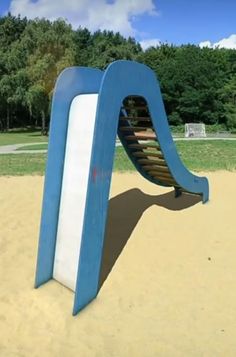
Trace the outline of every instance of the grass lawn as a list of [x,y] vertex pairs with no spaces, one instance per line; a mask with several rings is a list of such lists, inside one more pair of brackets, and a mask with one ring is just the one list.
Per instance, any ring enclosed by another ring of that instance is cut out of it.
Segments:
[[[186,166],[189,170],[198,171],[232,170],[236,170],[236,141],[216,140],[206,141],[208,140],[202,140],[200,141],[177,141],[176,146],[181,158]],[[0,175],[34,175],[36,174],[43,175],[45,170],[46,154],[12,154],[8,155],[0,155]],[[134,167],[128,158],[122,147],[117,147],[114,165],[114,171],[133,171]]]
[[236,140],[211,140],[207,141],[203,140],[197,141],[176,141],[177,150],[182,160],[187,168],[191,170],[198,171],[208,171],[225,170],[236,171]]
[[197,141],[177,141],[176,144],[178,152],[181,158],[185,165],[189,170],[200,171],[210,171],[223,170],[236,171],[236,140],[199,140]]
[[22,175],[43,175],[45,170],[46,154],[17,154],[19,155],[13,154],[4,154],[0,156],[0,175],[7,175],[11,176]]
[[[236,170],[236,141],[218,140],[200,140],[196,141],[176,141],[175,143],[180,157],[183,162],[188,169],[194,171],[205,171],[228,170]],[[114,166],[115,171],[126,171],[135,170],[132,164],[121,146],[116,149],[116,156]]]
[[46,143],[44,144],[43,142],[42,144],[28,145],[21,147],[17,149],[16,150],[16,151],[29,150],[47,150],[48,146],[48,144]]
[[23,131],[19,131],[15,130],[17,131],[12,131],[8,133],[0,133],[0,146],[5,145],[11,145],[25,143],[44,142],[48,142],[48,137],[46,136],[42,136],[40,132],[38,131],[26,131],[28,130]]

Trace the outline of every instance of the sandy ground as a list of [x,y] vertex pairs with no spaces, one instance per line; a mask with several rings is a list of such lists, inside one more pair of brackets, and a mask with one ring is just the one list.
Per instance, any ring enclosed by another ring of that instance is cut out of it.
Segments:
[[171,357],[182,356],[211,357],[236,356],[236,209],[236,173],[218,172],[208,174],[211,190],[211,201],[203,206],[194,196],[186,195],[174,200],[172,190],[155,186],[141,178],[138,174],[114,174],[113,178],[108,222],[101,280],[102,286],[97,299],[78,315],[74,319],[71,315],[73,300],[73,293],[53,280],[37,290],[33,289],[43,182],[43,178],[37,177],[0,178],[0,283],[0,357],[14,356],[67,357],[73,356],[146,357],[158,356]]

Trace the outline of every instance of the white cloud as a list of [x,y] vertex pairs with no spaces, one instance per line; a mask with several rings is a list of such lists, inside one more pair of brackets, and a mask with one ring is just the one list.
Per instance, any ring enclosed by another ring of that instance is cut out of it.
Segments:
[[11,0],[10,10],[13,15],[17,15],[20,14],[29,18],[44,17],[54,21],[57,18],[66,18],[70,24],[71,23],[74,28],[83,27],[87,27],[90,31],[94,31],[98,29],[105,30],[103,29],[118,31],[125,36],[134,36],[137,32],[132,24],[132,19],[143,14],[157,15],[157,11],[153,0],[114,0],[109,2],[105,0],[37,0],[33,2],[30,0]]
[[161,43],[159,39],[148,39],[140,41],[140,44],[143,49],[144,50],[145,50],[150,47],[155,47],[160,45]]
[[204,41],[200,43],[199,46],[201,48],[207,47],[211,48],[212,46],[211,42],[209,41]]
[[215,47],[221,48],[236,49],[236,34],[232,34],[227,38],[222,39],[218,42],[214,43],[212,43],[209,41],[205,41],[200,43],[199,45],[201,48],[206,47],[213,48],[217,48]]

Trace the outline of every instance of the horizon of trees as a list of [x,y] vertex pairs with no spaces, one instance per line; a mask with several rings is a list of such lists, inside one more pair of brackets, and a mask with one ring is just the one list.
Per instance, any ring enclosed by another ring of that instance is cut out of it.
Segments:
[[132,38],[126,39],[118,33],[110,31],[98,31],[91,33],[87,28],[80,28],[73,30],[71,26],[61,19],[52,22],[46,19],[29,20],[9,14],[0,18],[0,131],[7,131],[11,128],[40,127],[44,134],[49,124],[51,103],[55,82],[60,72],[65,68],[71,66],[86,66],[104,69],[113,61],[120,59],[134,60],[145,64],[154,70],[159,80],[169,123],[174,126],[190,122],[199,122],[211,125],[221,125],[229,130],[236,130],[236,50],[224,49],[201,48],[191,44],[179,46],[163,44],[157,47],[151,47],[144,51],[136,40]]

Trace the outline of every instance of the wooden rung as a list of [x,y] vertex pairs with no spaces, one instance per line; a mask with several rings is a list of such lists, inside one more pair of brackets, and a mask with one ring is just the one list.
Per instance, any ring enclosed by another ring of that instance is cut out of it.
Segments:
[[171,175],[166,173],[153,170],[152,171],[148,170],[147,173],[155,178],[157,178],[164,181],[164,180],[168,181],[177,186],[178,186],[177,184]]
[[167,181],[175,182],[175,180],[171,177],[173,176],[166,176],[165,173],[153,171],[148,171],[146,172],[154,177],[158,177],[162,179],[169,180]]
[[148,135],[149,136],[145,135],[143,135],[137,134],[139,135],[131,135],[125,136],[125,138],[127,141],[140,140],[151,140],[155,141],[157,140],[156,136],[152,136]]
[[171,184],[171,185],[178,186],[176,182],[172,179],[164,176],[162,175],[160,174],[162,173],[151,174],[148,172],[146,173],[151,176],[152,176],[152,177],[162,181],[163,182],[167,182]]
[[158,172],[170,173],[169,172],[169,171],[168,167],[165,167],[157,165],[151,165],[149,166],[143,165],[143,168],[150,173],[151,171],[153,175],[154,172],[157,176]]
[[139,127],[127,126],[125,127],[119,127],[119,130],[122,131],[144,131],[148,129],[152,129],[151,125],[150,127]]
[[147,148],[155,149],[159,151],[161,151],[160,146],[158,145],[148,144],[148,143],[146,144],[130,144],[129,143],[128,148],[135,149],[149,149]]
[[158,178],[160,180],[164,181],[164,180],[173,183],[171,184],[176,184],[174,180],[170,178],[162,176],[163,175],[159,174],[155,173],[157,174],[151,174],[151,176],[155,177],[153,178]]
[[157,164],[162,166],[166,166],[167,168],[167,165],[165,161],[166,160],[159,160],[161,159],[156,160],[144,159],[138,159],[137,162],[141,164],[148,164],[152,165],[153,164]]
[[138,110],[144,110],[148,111],[148,107],[144,105],[142,106],[136,106],[135,104],[132,106],[124,106],[120,109],[129,110],[135,110],[133,109]]
[[149,166],[143,166],[142,168],[148,173],[153,175],[154,176],[160,176],[164,178],[173,180],[174,181],[173,177],[172,176],[169,172],[161,172],[157,170],[155,170],[151,165],[151,169]]
[[151,122],[151,118],[147,117],[138,117],[124,116],[123,118],[123,116],[118,119],[123,120],[138,121]]
[[[139,95],[132,94],[134,95],[129,95],[128,99],[130,100],[134,100],[138,98],[139,98],[141,102],[141,99]],[[143,104],[146,105],[146,102]],[[143,101],[144,103],[144,100]]]
[[164,183],[166,183],[172,186],[176,187],[180,187],[175,181],[171,180],[168,179],[163,177],[158,176],[154,176],[153,175],[154,179],[156,179]]
[[137,152],[132,152],[132,154],[134,157],[138,157],[145,158],[152,157],[163,158],[163,155],[157,152],[154,152],[146,153],[142,151],[135,151]]
[[157,179],[171,183],[173,185],[178,186],[178,185],[175,181],[174,179],[161,175],[161,173],[154,173],[150,174],[148,171],[148,174],[155,178],[157,178]]
[[141,167],[150,175],[154,177],[158,177],[159,179],[168,180],[174,183],[176,183],[173,177],[170,172],[161,172],[158,170],[154,170],[146,169],[146,167],[145,166]]
[[164,170],[167,175],[171,176],[170,172],[169,171],[168,166],[161,165],[157,164],[153,164],[149,163],[150,164],[143,164],[142,167],[147,171],[151,171],[149,170],[153,171],[157,170],[158,172],[159,166],[167,169],[165,170]]

